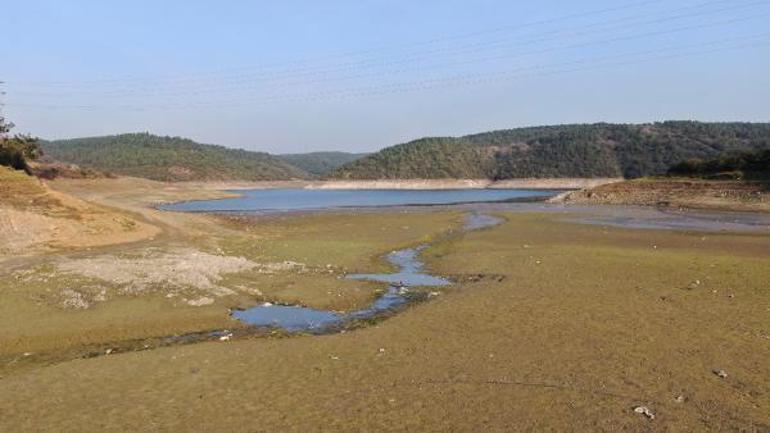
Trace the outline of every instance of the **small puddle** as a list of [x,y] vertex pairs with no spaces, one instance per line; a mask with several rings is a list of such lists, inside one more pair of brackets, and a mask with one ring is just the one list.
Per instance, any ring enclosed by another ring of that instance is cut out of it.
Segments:
[[[231,316],[252,326],[280,328],[289,332],[319,332],[344,325],[354,320],[371,319],[416,300],[431,295],[413,291],[412,287],[430,287],[445,286],[452,283],[447,279],[422,272],[424,264],[417,257],[428,245],[422,245],[418,247],[394,251],[386,256],[387,261],[397,267],[398,271],[394,273],[366,274],[349,274],[346,279],[371,281],[389,283],[388,289],[366,308],[348,313],[342,313],[293,305],[278,305],[267,303],[244,310],[234,311]],[[464,230],[476,230],[500,224],[503,219],[483,214],[474,213],[466,215]]]
[[496,217],[491,215],[478,213],[472,213],[466,215],[466,221],[464,229],[469,231],[472,230],[476,230],[493,226],[498,225],[504,222],[504,218]]
[[399,272],[388,274],[352,274],[345,277],[349,279],[383,282],[390,284],[384,293],[378,297],[367,308],[347,313],[341,313],[293,305],[278,305],[267,303],[246,310],[233,312],[233,317],[254,326],[281,328],[290,332],[320,332],[333,327],[339,327],[351,321],[372,318],[406,304],[420,296],[409,288],[418,286],[425,287],[450,285],[450,280],[422,273],[421,269],[423,265],[416,257],[426,246],[395,251],[387,255],[387,261],[399,268]]

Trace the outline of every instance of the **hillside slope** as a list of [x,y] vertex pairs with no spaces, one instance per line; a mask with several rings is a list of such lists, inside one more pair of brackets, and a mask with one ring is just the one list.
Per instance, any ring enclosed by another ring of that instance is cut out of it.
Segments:
[[185,138],[156,136],[146,133],[137,133],[44,142],[41,143],[44,153],[50,157],[60,161],[98,170],[124,175],[166,181],[209,180],[246,180],[250,181],[267,180],[282,180],[308,177],[307,173],[274,156],[265,153],[226,148],[222,146],[201,144]]
[[770,149],[770,123],[706,123],[683,121],[671,121],[662,123],[633,125],[615,124],[567,125],[524,128],[496,131],[455,138],[426,138],[388,148],[345,165],[330,173],[329,177],[339,179],[485,178],[492,179],[567,177],[583,178],[602,177],[623,177],[632,178],[665,173],[671,165],[693,158],[711,158],[728,151]]
[[28,175],[22,171],[16,171],[6,167],[0,167],[0,259],[12,257],[18,258],[38,252],[77,247],[91,247],[136,241],[152,237],[159,233],[158,229],[128,213],[97,205],[51,189],[37,178]]
[[293,166],[317,176],[322,176],[345,164],[364,157],[367,154],[361,153],[331,152],[312,152],[310,153],[277,155],[280,159]]

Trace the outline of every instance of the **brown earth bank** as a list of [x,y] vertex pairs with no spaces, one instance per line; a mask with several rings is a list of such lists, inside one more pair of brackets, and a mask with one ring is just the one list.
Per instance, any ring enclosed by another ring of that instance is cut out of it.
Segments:
[[668,207],[688,209],[704,209],[730,211],[770,212],[770,184],[758,182],[709,180],[682,178],[647,178],[606,184],[587,189],[565,193],[550,200],[555,203],[599,205],[635,205]]

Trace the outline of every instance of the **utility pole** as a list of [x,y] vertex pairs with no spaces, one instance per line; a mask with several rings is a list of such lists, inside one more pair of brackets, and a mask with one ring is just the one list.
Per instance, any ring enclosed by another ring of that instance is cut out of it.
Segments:
[[5,141],[7,138],[9,132],[13,125],[6,122],[3,111],[5,105],[4,98],[6,94],[4,88],[5,82],[0,80],[0,141]]

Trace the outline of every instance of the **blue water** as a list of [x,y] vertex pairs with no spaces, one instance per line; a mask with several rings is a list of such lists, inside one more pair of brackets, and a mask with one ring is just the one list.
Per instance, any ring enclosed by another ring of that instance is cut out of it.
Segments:
[[341,323],[344,319],[344,315],[329,311],[297,306],[273,305],[260,305],[246,310],[233,312],[232,316],[241,321],[256,326],[261,326],[276,327],[284,329],[290,332],[321,330],[330,326]]
[[399,271],[395,273],[375,274],[350,274],[345,278],[356,280],[364,280],[389,283],[398,286],[441,286],[450,284],[450,281],[443,278],[423,273],[422,268],[423,264],[417,259],[418,254],[426,247],[421,247],[394,251],[387,256],[387,260],[391,263],[399,267]]
[[555,195],[558,191],[546,190],[498,189],[434,190],[328,190],[306,189],[262,189],[254,190],[232,191],[242,195],[237,198],[183,202],[161,206],[161,209],[168,210],[200,212],[249,212],[282,211],[362,207],[420,205],[433,205],[467,203],[494,202],[543,199]]

